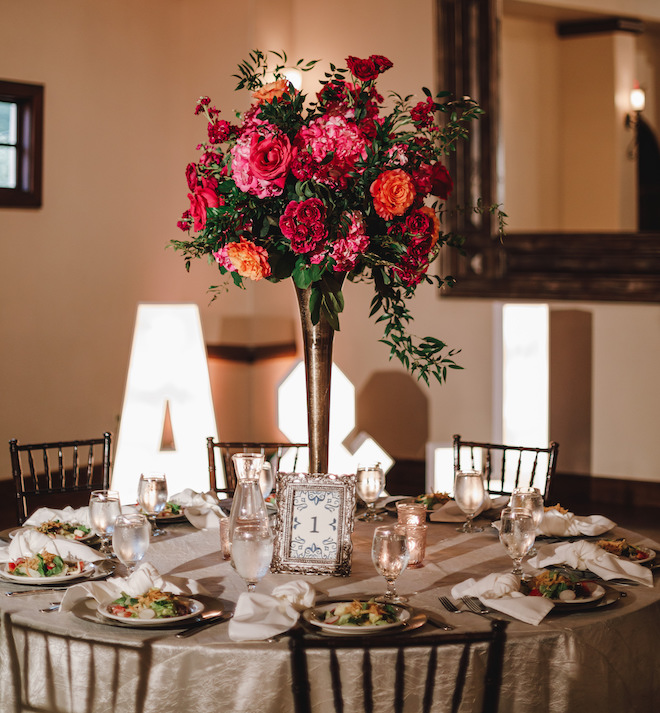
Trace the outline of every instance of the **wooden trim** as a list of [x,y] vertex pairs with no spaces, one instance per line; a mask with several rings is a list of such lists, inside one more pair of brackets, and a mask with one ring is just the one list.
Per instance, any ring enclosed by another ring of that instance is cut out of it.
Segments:
[[612,17],[600,19],[591,19],[557,22],[557,33],[560,37],[579,36],[617,32],[628,32],[636,34],[640,34],[644,32],[645,28],[644,22],[636,18],[620,17]]
[[554,503],[558,502],[570,509],[580,509],[586,505],[610,505],[622,508],[660,508],[660,481],[643,481],[570,473],[557,472],[553,478],[549,494],[548,503]]
[[277,358],[288,357],[295,357],[297,354],[297,347],[294,341],[291,343],[285,343],[266,345],[253,346],[243,345],[207,345],[207,354],[209,358],[251,364],[260,361]]

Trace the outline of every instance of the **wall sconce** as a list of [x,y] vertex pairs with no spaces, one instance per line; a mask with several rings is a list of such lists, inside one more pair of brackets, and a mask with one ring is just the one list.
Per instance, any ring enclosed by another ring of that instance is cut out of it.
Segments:
[[641,114],[645,107],[645,92],[640,86],[638,82],[635,82],[633,88],[630,93],[630,106],[633,112],[626,115],[625,127],[635,133],[628,151],[628,158],[635,159],[637,154],[638,140],[637,132],[638,126],[640,120]]

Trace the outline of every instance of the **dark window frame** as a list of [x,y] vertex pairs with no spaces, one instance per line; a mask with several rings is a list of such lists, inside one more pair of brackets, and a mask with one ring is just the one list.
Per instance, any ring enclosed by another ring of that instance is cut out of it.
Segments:
[[26,208],[41,207],[42,203],[43,127],[44,85],[0,80],[0,101],[12,103],[18,105],[17,148],[17,184],[15,188],[0,188],[0,207],[21,207]]

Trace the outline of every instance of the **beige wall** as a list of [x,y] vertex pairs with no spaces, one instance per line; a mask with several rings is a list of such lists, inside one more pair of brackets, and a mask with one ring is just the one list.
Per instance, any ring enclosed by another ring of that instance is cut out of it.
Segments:
[[[387,54],[396,66],[382,78],[381,89],[409,92],[434,83],[433,1],[413,0],[405,4],[306,1],[223,3],[210,0],[114,0],[108,3],[37,0],[28,3],[0,0],[3,25],[10,28],[0,45],[1,77],[46,84],[45,180],[43,209],[33,211],[0,209],[0,236],[4,256],[0,266],[0,394],[0,445],[12,436],[28,441],[96,434],[115,427],[120,413],[136,306],[139,301],[191,301],[199,304],[207,340],[221,339],[229,317],[296,315],[291,285],[259,285],[246,291],[232,290],[210,305],[205,290],[215,279],[214,271],[199,261],[187,275],[180,257],[164,247],[178,232],[174,223],[186,207],[184,169],[205,132],[204,122],[192,115],[196,97],[208,93],[225,113],[244,108],[247,99],[234,93],[230,75],[248,50],[263,42],[269,48],[285,47],[291,56],[340,62],[348,55]],[[651,367],[660,333],[660,310],[655,307],[588,306],[596,313],[595,370],[594,473],[655,479],[660,447],[642,442],[656,411],[658,378]],[[448,385],[429,389],[429,439],[447,442],[455,432],[484,440],[492,436],[493,304],[488,300],[439,300],[431,288],[424,287],[414,303],[416,333],[433,334],[462,349],[459,361],[466,370],[452,373]],[[336,361],[360,390],[373,372],[400,368],[389,361],[387,349],[376,342],[381,331],[368,317],[370,288],[361,284],[346,286],[347,309],[335,345]],[[244,390],[271,383],[284,366],[278,363],[256,371],[237,366],[219,377],[222,394],[236,408]],[[239,427],[265,428],[259,418],[252,422],[241,415],[218,426],[238,438]],[[626,371],[626,396],[618,401],[614,376]],[[629,458],[620,457],[620,434],[626,435]],[[397,417],[395,404],[387,418]]]

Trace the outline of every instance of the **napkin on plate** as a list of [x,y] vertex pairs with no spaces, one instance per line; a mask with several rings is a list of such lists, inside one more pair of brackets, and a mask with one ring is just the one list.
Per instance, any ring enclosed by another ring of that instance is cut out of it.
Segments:
[[566,536],[594,536],[599,535],[615,527],[616,523],[601,515],[577,516],[571,512],[562,513],[555,509],[546,510],[537,530],[537,534],[541,535],[561,537]]
[[[461,510],[453,499],[440,507],[432,511],[428,518],[434,522],[464,522],[466,518],[465,513]],[[508,501],[508,496],[499,496],[491,498],[487,493],[486,498],[477,512],[476,516],[491,510],[503,507]]]
[[194,580],[173,576],[161,575],[151,563],[144,563],[126,578],[114,577],[103,581],[82,583],[71,586],[67,589],[61,602],[60,611],[67,611],[73,608],[79,601],[92,597],[100,604],[108,603],[115,600],[124,592],[134,596],[143,594],[153,587],[176,594],[192,596],[196,594],[209,595],[208,590]]
[[17,533],[8,546],[0,548],[0,562],[10,562],[20,557],[33,555],[45,551],[58,555],[65,560],[81,560],[87,562],[92,562],[105,559],[103,554],[81,542],[58,537],[52,537],[31,529],[26,529]]
[[77,508],[67,506],[62,509],[54,509],[43,507],[36,510],[23,524],[24,527],[37,526],[45,522],[53,520],[58,520],[62,522],[81,524],[87,527],[90,527],[88,512],[88,506]]
[[225,516],[220,507],[216,492],[211,491],[200,493],[188,488],[168,498],[168,501],[172,502],[185,508],[184,513],[189,522],[198,529],[206,529],[218,526],[219,520]]
[[581,570],[588,570],[605,580],[620,578],[627,578],[648,586],[653,587],[653,576],[652,571],[642,565],[620,558],[606,551],[593,542],[583,540],[579,541],[544,545],[538,548],[538,554],[528,561],[530,565],[539,568],[554,564],[564,564],[574,569]]
[[520,585],[520,579],[511,573],[503,574],[493,573],[478,581],[471,578],[453,587],[451,591],[452,597],[456,599],[465,596],[476,596],[488,607],[502,612],[512,617],[529,624],[538,625],[554,606],[553,602],[546,598],[525,596],[519,591]]
[[242,593],[239,597],[233,617],[229,623],[229,637],[235,641],[262,640],[281,634],[293,627],[298,620],[300,611],[314,604],[316,593],[313,587],[302,580],[290,582],[276,587],[270,595],[255,593]]

